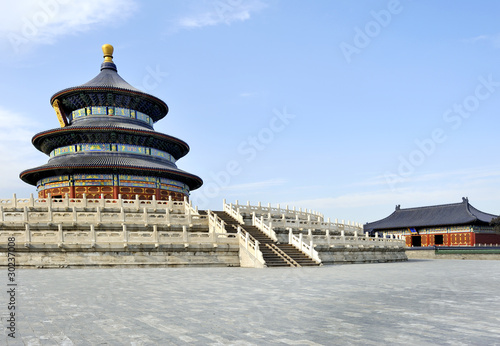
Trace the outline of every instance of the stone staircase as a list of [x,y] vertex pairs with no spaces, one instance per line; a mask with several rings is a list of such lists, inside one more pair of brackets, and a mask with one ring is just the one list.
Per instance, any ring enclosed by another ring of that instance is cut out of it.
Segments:
[[228,213],[221,211],[215,211],[213,212],[227,224],[226,231],[229,233],[237,232],[238,225],[241,227],[259,242],[259,248],[268,267],[282,267],[291,266],[295,267],[304,266],[318,266],[318,264],[293,246],[289,244],[281,244],[274,241],[255,226],[241,224]]

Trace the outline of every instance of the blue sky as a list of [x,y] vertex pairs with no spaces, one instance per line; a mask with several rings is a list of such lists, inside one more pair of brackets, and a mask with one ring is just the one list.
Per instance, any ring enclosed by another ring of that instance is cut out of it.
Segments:
[[500,102],[500,3],[493,1],[394,1],[203,0],[155,1],[115,0],[106,1],[27,0],[0,5],[0,154],[0,195],[4,198],[34,194],[36,189],[19,180],[19,171],[45,163],[48,158],[31,146],[31,137],[38,132],[60,126],[48,100],[56,91],[85,83],[98,74],[102,60],[101,44],[109,43],[115,46],[114,60],[122,77],[129,83],[164,100],[171,107],[168,116],[155,125],[155,130],[181,138],[191,146],[191,152],[177,163],[180,169],[199,175],[206,184],[192,193],[192,200],[202,208],[221,209],[222,199],[280,204],[318,210],[328,217],[365,223],[388,216],[397,204],[408,207],[460,202],[465,195],[475,207],[489,213],[500,213],[500,164],[498,160],[498,133]]

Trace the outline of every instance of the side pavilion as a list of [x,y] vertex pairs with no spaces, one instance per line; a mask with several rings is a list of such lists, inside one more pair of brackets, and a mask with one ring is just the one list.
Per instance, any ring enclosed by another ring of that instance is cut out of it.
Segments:
[[405,236],[407,247],[434,246],[476,246],[484,244],[500,244],[500,234],[493,231],[490,221],[498,216],[480,211],[469,204],[468,198],[463,198],[461,203],[448,204],[402,209],[397,205],[395,211],[386,218],[370,223],[366,223],[363,227],[365,232],[389,235],[401,235]]

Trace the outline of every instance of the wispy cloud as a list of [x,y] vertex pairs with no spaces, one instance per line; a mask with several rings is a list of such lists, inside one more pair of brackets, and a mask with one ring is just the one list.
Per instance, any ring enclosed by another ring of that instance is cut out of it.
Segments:
[[318,210],[327,209],[362,208],[390,204],[388,205],[404,204],[408,207],[412,207],[421,205],[438,204],[452,202],[454,201],[459,202],[457,195],[457,191],[453,189],[445,189],[435,190],[409,189],[402,193],[397,195],[390,191],[377,191],[362,193],[345,194],[340,196],[314,199],[302,200],[288,202],[285,204],[304,206]]
[[8,44],[16,52],[25,51],[37,44],[51,44],[61,37],[72,34],[76,34],[94,29],[102,25],[113,25],[117,23],[116,18],[121,22],[127,19],[138,7],[134,0],[109,0],[104,3],[100,0],[73,1],[61,0],[44,1],[34,0],[24,0],[22,1],[4,1],[0,8],[0,35],[3,44]]
[[0,191],[18,186],[22,187],[26,184],[19,179],[19,173],[24,170],[46,162],[47,158],[45,155],[37,151],[31,144],[31,137],[36,133],[39,126],[29,119],[22,115],[5,109],[0,107],[0,142],[0,167],[3,167],[0,171]]
[[[500,167],[496,166],[486,166],[484,167],[477,167],[458,170],[417,174],[410,177],[400,177],[398,183],[402,187],[404,188],[405,184],[425,184],[439,182],[443,180],[448,181],[465,181],[469,183],[492,177],[496,178],[500,178]],[[378,175],[361,181],[355,182],[349,185],[351,187],[364,187],[368,188],[373,187],[388,187],[387,177],[384,175]]]
[[177,21],[177,25],[181,28],[199,28],[209,26],[213,26],[221,24],[225,24],[229,25],[234,22],[238,22],[245,21],[251,18],[252,14],[257,12],[267,7],[265,3],[259,0],[219,0],[206,3],[199,3],[197,8],[193,9],[193,13],[182,17]]
[[[353,193],[345,193],[337,196],[288,201],[281,202],[283,204],[294,205],[298,207],[305,207],[321,211],[327,210],[335,211],[333,217],[349,214],[354,221],[373,221],[378,218],[387,216],[395,205],[399,204],[404,208],[460,202],[462,197],[469,197],[472,204],[476,206],[482,206],[485,212],[496,213],[498,208],[498,197],[500,193],[500,166],[485,166],[472,168],[435,173],[430,173],[414,176],[409,185],[403,184],[401,188],[395,191],[388,188],[384,181],[383,176],[373,178],[356,184],[358,188],[352,185]],[[365,191],[360,191],[359,187],[365,187]]]
[[256,92],[241,92],[239,95],[240,97],[245,98],[249,98],[257,96],[259,94]]
[[500,48],[500,33],[496,33],[498,34],[486,35],[480,35],[470,38],[463,40],[467,43],[471,43],[473,44],[483,42],[491,45],[495,48]]

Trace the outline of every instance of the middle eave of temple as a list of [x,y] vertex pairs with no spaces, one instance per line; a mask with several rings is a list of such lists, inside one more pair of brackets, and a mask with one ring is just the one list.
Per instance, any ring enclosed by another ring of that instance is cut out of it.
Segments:
[[117,72],[116,65],[112,62],[103,62],[101,66],[101,71],[97,76],[88,82],[79,86],[63,89],[52,96],[50,100],[51,106],[57,99],[61,102],[64,113],[68,114],[73,111],[79,109],[92,106],[102,106],[111,105],[136,110],[150,116],[155,122],[165,117],[168,112],[168,106],[160,99],[152,95],[143,92],[135,88],[125,81]]
[[[121,124],[107,124],[101,122],[99,125],[95,124],[84,126],[79,126],[73,125],[41,132],[35,135],[32,140],[33,145],[39,150],[47,155],[55,148],[76,143],[91,143],[96,142],[113,143],[117,136],[123,135],[131,138],[135,141],[128,144],[147,146],[166,151],[173,155],[177,161],[189,152],[189,148],[188,144],[178,138],[150,130],[137,126],[128,126]],[[130,134],[134,136],[126,136]]]

